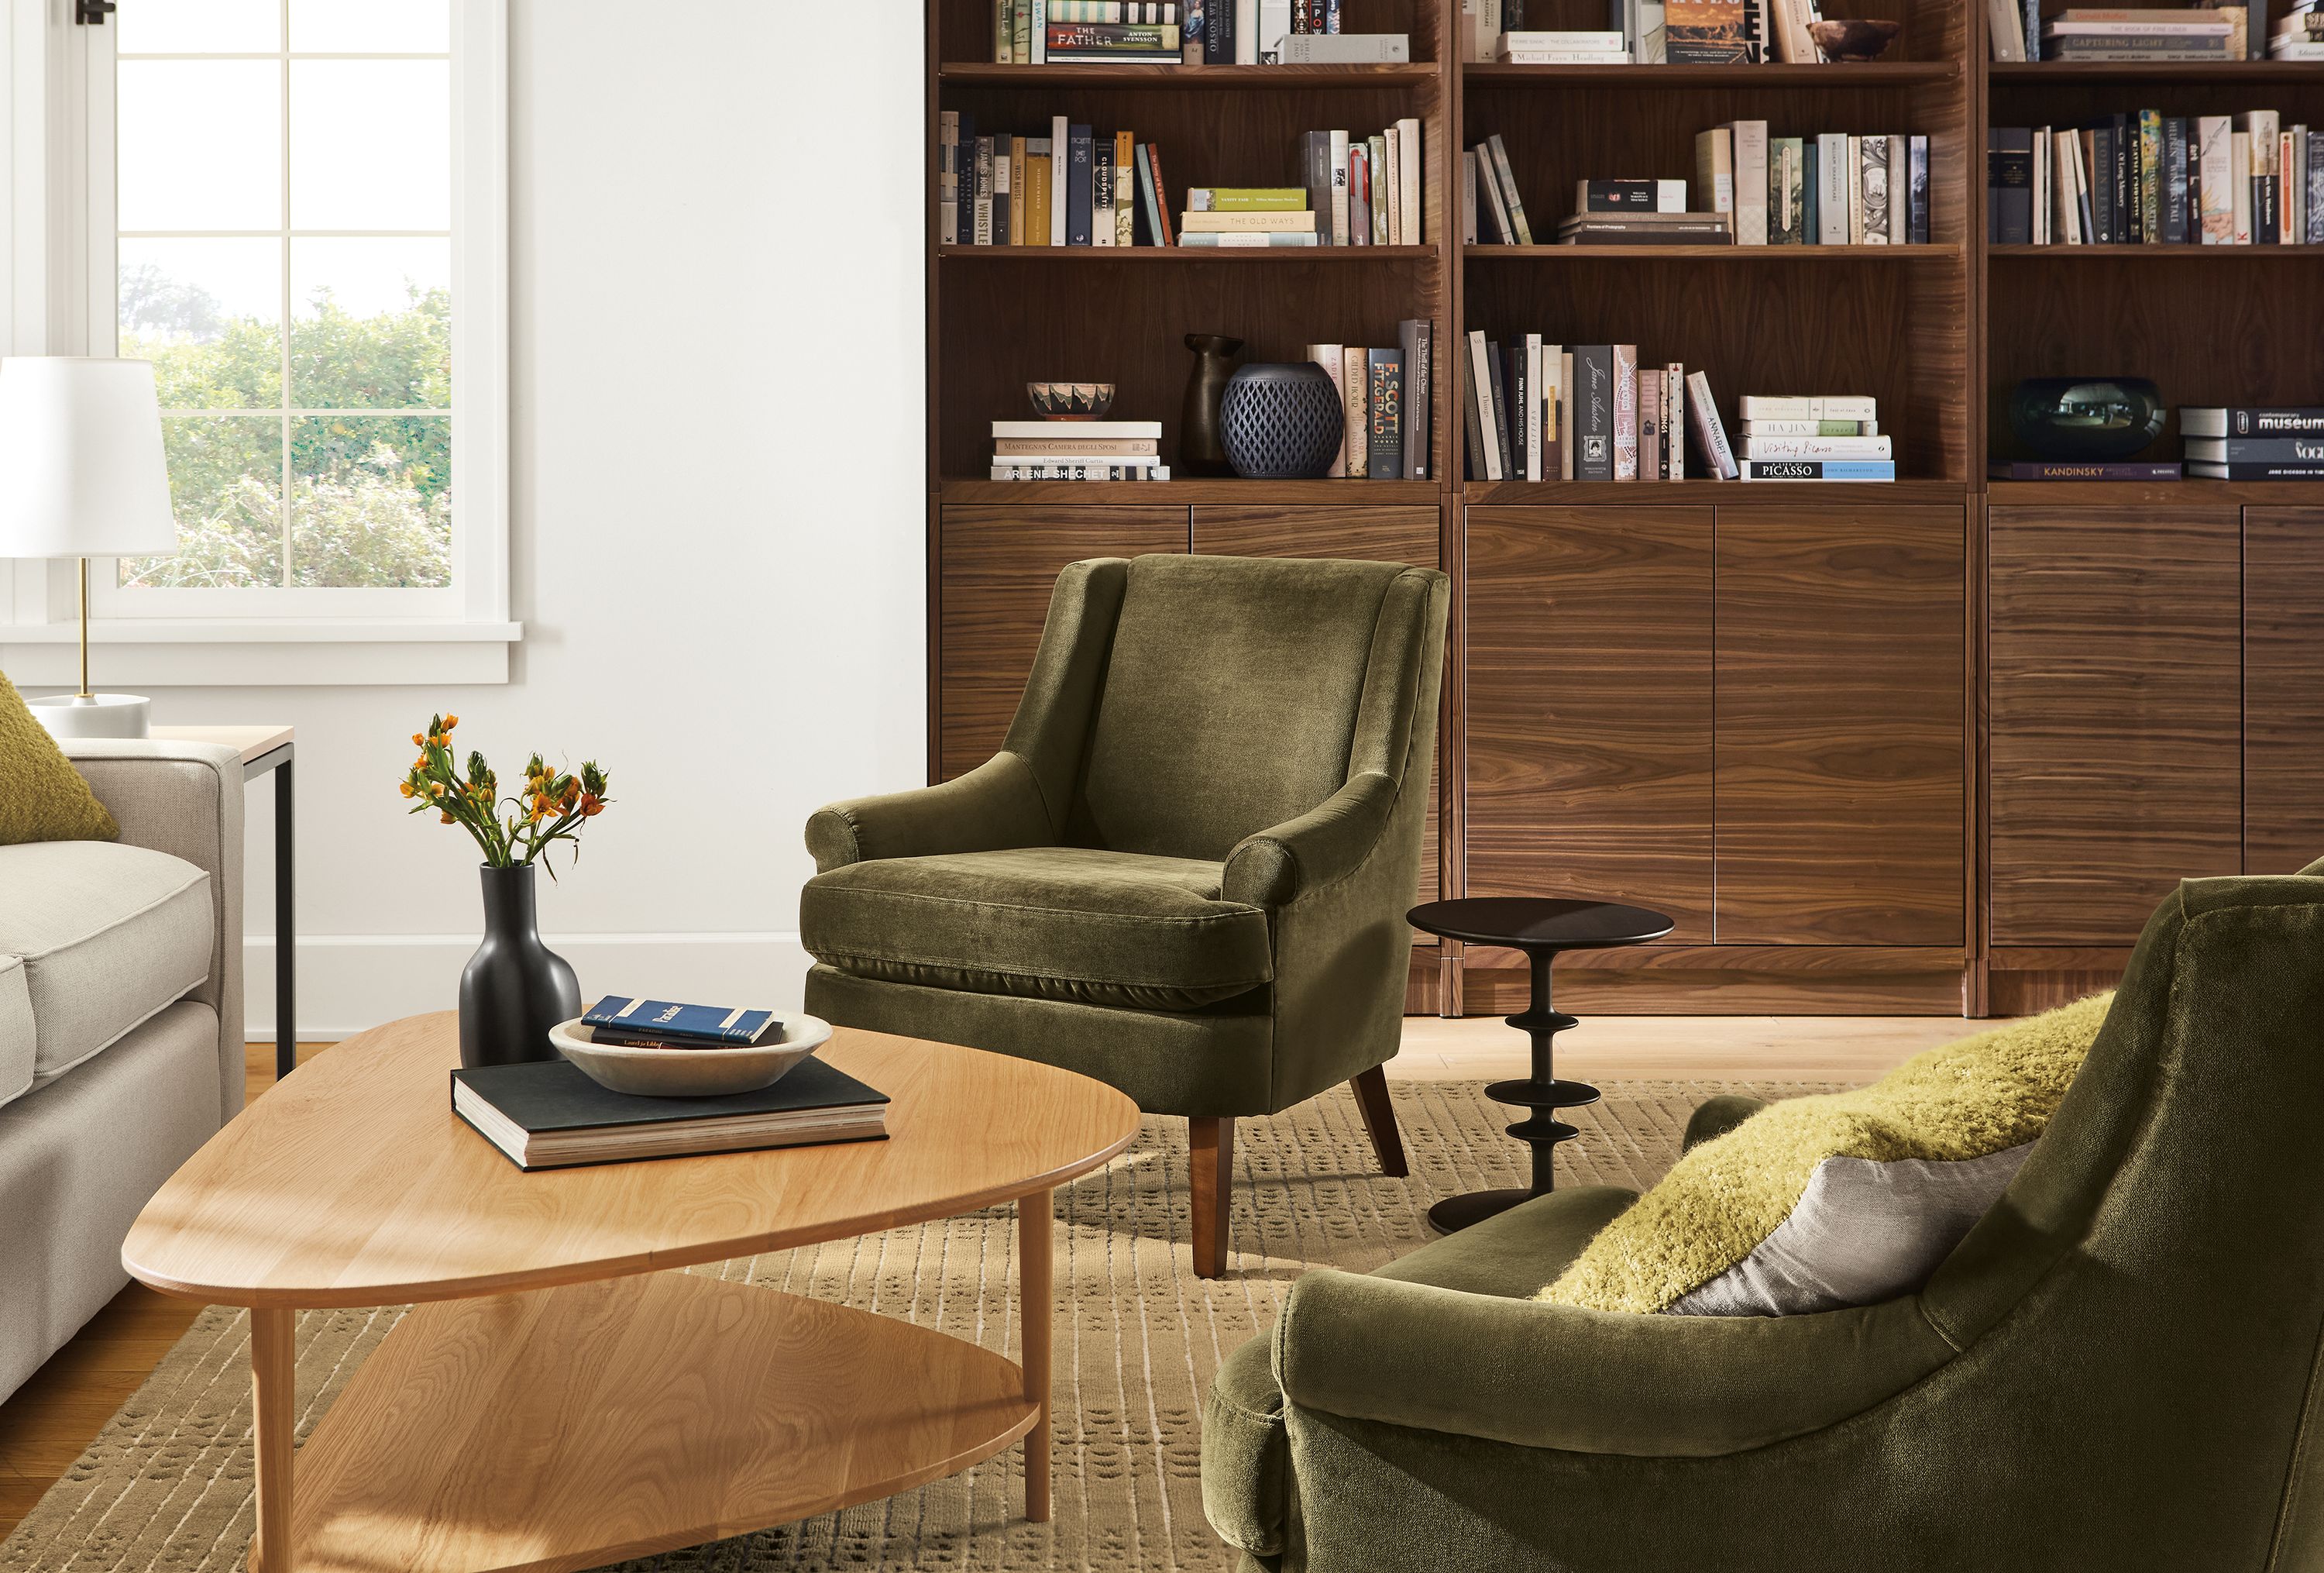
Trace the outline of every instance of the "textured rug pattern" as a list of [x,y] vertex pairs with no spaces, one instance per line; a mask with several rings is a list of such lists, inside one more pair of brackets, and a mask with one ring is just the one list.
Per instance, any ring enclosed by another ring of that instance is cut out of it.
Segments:
[[[1185,1122],[1152,1119],[1129,1152],[1057,1194],[1054,1522],[1022,1522],[1020,1449],[1013,1448],[959,1476],[831,1515],[622,1566],[634,1573],[761,1573],[837,1569],[1218,1569],[1232,1565],[1200,1513],[1200,1402],[1221,1359],[1272,1321],[1288,1284],[1313,1265],[1367,1272],[1427,1242],[1425,1208],[1445,1194],[1526,1182],[1526,1150],[1501,1133],[1511,1115],[1473,1083],[1396,1084],[1392,1092],[1414,1173],[1402,1182],[1379,1177],[1353,1100],[1343,1088],[1276,1118],[1239,1122],[1230,1275],[1208,1283],[1191,1275]],[[243,1568],[253,1522],[246,1316],[211,1308],[0,1550],[4,1573],[225,1573]],[[1017,1356],[1013,1208],[694,1270],[853,1305],[930,1326]],[[1688,1115],[1714,1092],[1792,1096],[1825,1087],[1637,1081],[1610,1085],[1603,1103],[1565,1114],[1582,1134],[1559,1150],[1559,1182],[1647,1186],[1674,1162]],[[392,1309],[304,1313],[299,1322],[300,1439],[401,1314]]]

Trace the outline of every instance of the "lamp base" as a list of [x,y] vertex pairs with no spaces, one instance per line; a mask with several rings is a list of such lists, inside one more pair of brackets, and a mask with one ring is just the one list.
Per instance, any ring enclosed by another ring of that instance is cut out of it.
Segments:
[[150,700],[147,697],[100,692],[86,698],[72,693],[27,699],[28,708],[56,738],[141,738],[149,735]]

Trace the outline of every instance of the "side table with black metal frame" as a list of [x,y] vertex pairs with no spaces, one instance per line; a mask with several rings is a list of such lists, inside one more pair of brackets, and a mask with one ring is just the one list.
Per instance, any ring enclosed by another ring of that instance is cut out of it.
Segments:
[[275,975],[276,1016],[275,1074],[278,1081],[296,1068],[293,793],[294,729],[285,725],[153,726],[150,736],[161,740],[222,744],[239,752],[246,782],[271,773],[274,775],[275,912],[277,933]]
[[1529,1078],[1491,1084],[1485,1090],[1489,1098],[1529,1110],[1528,1117],[1508,1127],[1508,1133],[1529,1143],[1532,1150],[1532,1183],[1527,1189],[1499,1189],[1446,1198],[1429,1210],[1430,1224],[1442,1232],[1452,1233],[1552,1191],[1554,1147],[1580,1133],[1576,1127],[1554,1117],[1557,1108],[1591,1106],[1600,1097],[1596,1087],[1555,1078],[1552,1045],[1556,1033],[1578,1024],[1576,1018],[1553,1008],[1550,966],[1565,950],[1613,948],[1659,939],[1674,927],[1669,916],[1645,909],[1605,902],[1540,898],[1465,898],[1422,904],[1407,913],[1409,923],[1425,931],[1470,944],[1518,949],[1526,954],[1531,969],[1528,1009],[1506,1018],[1508,1025],[1528,1032],[1532,1045]]

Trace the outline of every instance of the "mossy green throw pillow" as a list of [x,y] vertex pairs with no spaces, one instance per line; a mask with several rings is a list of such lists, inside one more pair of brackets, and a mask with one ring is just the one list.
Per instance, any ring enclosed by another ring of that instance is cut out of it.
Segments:
[[54,840],[113,840],[120,834],[115,821],[5,677],[0,675],[0,846]]
[[2113,996],[2108,993],[1922,1053],[1866,1088],[1775,1102],[1688,1153],[1629,1209],[1608,1224],[1538,1300],[1609,1311],[1782,1315],[1874,1302],[1914,1291],[1999,1194],[2048,1122],[2090,1049]]

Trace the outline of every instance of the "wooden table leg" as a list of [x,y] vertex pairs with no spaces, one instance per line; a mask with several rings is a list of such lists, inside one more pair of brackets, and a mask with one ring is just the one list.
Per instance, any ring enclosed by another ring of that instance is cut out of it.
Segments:
[[292,1553],[290,1531],[295,1383],[294,1310],[278,1308],[254,1308],[250,1313],[257,1522],[250,1559],[251,1573],[292,1573]]
[[1025,1397],[1039,1406],[1039,1417],[1025,1439],[1025,1490],[1027,1520],[1036,1523],[1051,1520],[1051,1429],[1054,1219],[1053,1190],[1045,1189],[1019,1198],[1019,1208],[1020,1323]]

